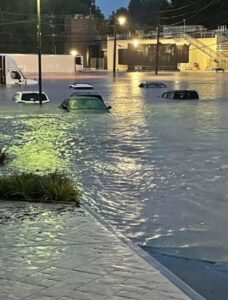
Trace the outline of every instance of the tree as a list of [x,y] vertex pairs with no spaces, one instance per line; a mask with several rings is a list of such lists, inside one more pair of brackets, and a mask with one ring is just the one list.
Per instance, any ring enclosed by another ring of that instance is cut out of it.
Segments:
[[[0,27],[0,51],[3,53],[9,52],[16,53],[27,53],[36,52],[37,38],[37,0],[12,0],[8,1],[4,0],[0,0],[0,16],[1,20]],[[102,19],[102,15],[98,7],[94,7],[94,0],[68,0],[64,1],[60,0],[41,0],[42,8],[41,14],[42,16],[41,24],[42,30],[42,53],[50,53],[52,48],[53,36],[55,36],[58,51],[62,53],[64,45],[64,21],[65,15],[82,14],[89,14],[93,8],[93,12],[99,20]]]
[[185,19],[187,24],[192,25],[203,25],[211,29],[215,28],[220,25],[224,25],[228,23],[228,18],[227,14],[228,8],[228,0],[200,0],[196,1],[188,0],[172,0],[170,7],[163,15],[163,17],[167,24],[183,23],[183,19]]
[[130,19],[131,19],[131,24],[135,24],[137,28],[137,26],[158,26],[156,25],[160,23],[160,18],[161,10],[166,9],[169,5],[168,1],[166,0],[131,0],[128,7]]

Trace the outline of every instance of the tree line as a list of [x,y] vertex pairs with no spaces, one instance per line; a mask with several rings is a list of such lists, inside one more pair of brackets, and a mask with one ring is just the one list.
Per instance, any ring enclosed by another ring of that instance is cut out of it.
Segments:
[[[120,8],[114,12],[116,17],[120,14],[125,14],[128,19],[128,24],[125,30],[130,31],[143,28],[147,28],[151,30],[155,29],[158,24],[163,25],[182,25],[184,21],[186,25],[203,25],[209,29],[213,29],[228,23],[228,0],[130,0],[127,8]],[[64,20],[66,15],[83,14],[91,14],[95,16],[98,35],[105,37],[106,33],[112,33],[113,29],[112,25],[114,22],[114,13],[106,19],[99,8],[96,4],[96,0],[41,0],[42,30],[42,49],[43,53],[64,53]],[[32,53],[36,52],[37,26],[37,0],[12,0],[8,1],[4,0],[0,0],[0,51],[3,53]],[[55,50],[52,46],[55,45]]]

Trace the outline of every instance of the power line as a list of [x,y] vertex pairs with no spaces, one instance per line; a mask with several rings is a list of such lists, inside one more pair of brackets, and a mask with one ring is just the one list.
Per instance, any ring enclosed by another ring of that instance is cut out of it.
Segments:
[[[189,20],[195,17],[196,16],[198,16],[201,12],[205,10],[212,5],[220,2],[222,0],[211,0],[211,2],[202,8],[200,9],[194,14],[188,18],[185,18],[185,21]],[[181,20],[181,21],[170,24],[168,25],[173,26],[178,25],[183,23],[183,20]]]
[[191,6],[197,4],[198,4],[203,1],[205,0],[198,0],[196,1],[191,3],[183,6],[181,7],[179,7],[175,9],[172,8],[167,10],[161,10],[161,13],[168,13],[172,12],[171,13],[175,11],[178,11]]
[[172,16],[168,17],[166,17],[160,18],[166,20],[171,19],[178,18],[191,14],[195,11],[197,12],[190,17],[185,19],[188,20],[192,18],[193,18],[198,15],[203,11],[207,9],[209,7],[215,4],[217,4],[222,0],[211,0],[208,4],[202,7],[196,11],[196,9],[193,10],[189,12],[182,14]]

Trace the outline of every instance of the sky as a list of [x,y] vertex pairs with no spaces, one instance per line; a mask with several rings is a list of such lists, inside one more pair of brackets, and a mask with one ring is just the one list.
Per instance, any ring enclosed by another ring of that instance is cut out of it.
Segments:
[[127,7],[129,3],[129,0],[96,0],[96,5],[99,6],[103,14],[107,17],[110,15],[111,15],[112,11],[113,11],[121,7]]

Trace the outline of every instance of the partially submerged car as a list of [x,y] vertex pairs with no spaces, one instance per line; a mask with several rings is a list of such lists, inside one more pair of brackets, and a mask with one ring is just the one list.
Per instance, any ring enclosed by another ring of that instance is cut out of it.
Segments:
[[76,82],[72,83],[70,86],[69,84],[69,88],[75,89],[78,90],[90,90],[95,88],[89,83],[83,82]]
[[82,96],[95,97],[100,99],[103,100],[103,98],[98,92],[94,91],[77,91],[73,92],[70,96],[71,97]]
[[145,82],[141,82],[139,85],[140,88],[167,88],[167,87],[164,83],[160,82],[148,81],[143,81]]
[[220,67],[213,67],[209,70],[214,71],[216,71],[218,73],[219,72],[223,72],[221,73],[225,72],[224,68]]
[[166,99],[181,100],[198,100],[199,98],[198,92],[194,90],[170,90],[172,91],[167,91],[162,94],[161,97]]
[[[16,93],[15,93],[13,97],[13,100],[17,103],[35,104],[40,104],[40,98],[39,91],[20,91]],[[50,101],[46,93],[42,91],[41,98],[42,103],[49,103]]]
[[60,108],[64,109],[68,111],[87,111],[104,112],[108,112],[111,108],[111,106],[106,106],[103,100],[98,97],[88,96],[75,96],[67,98],[61,103]]

